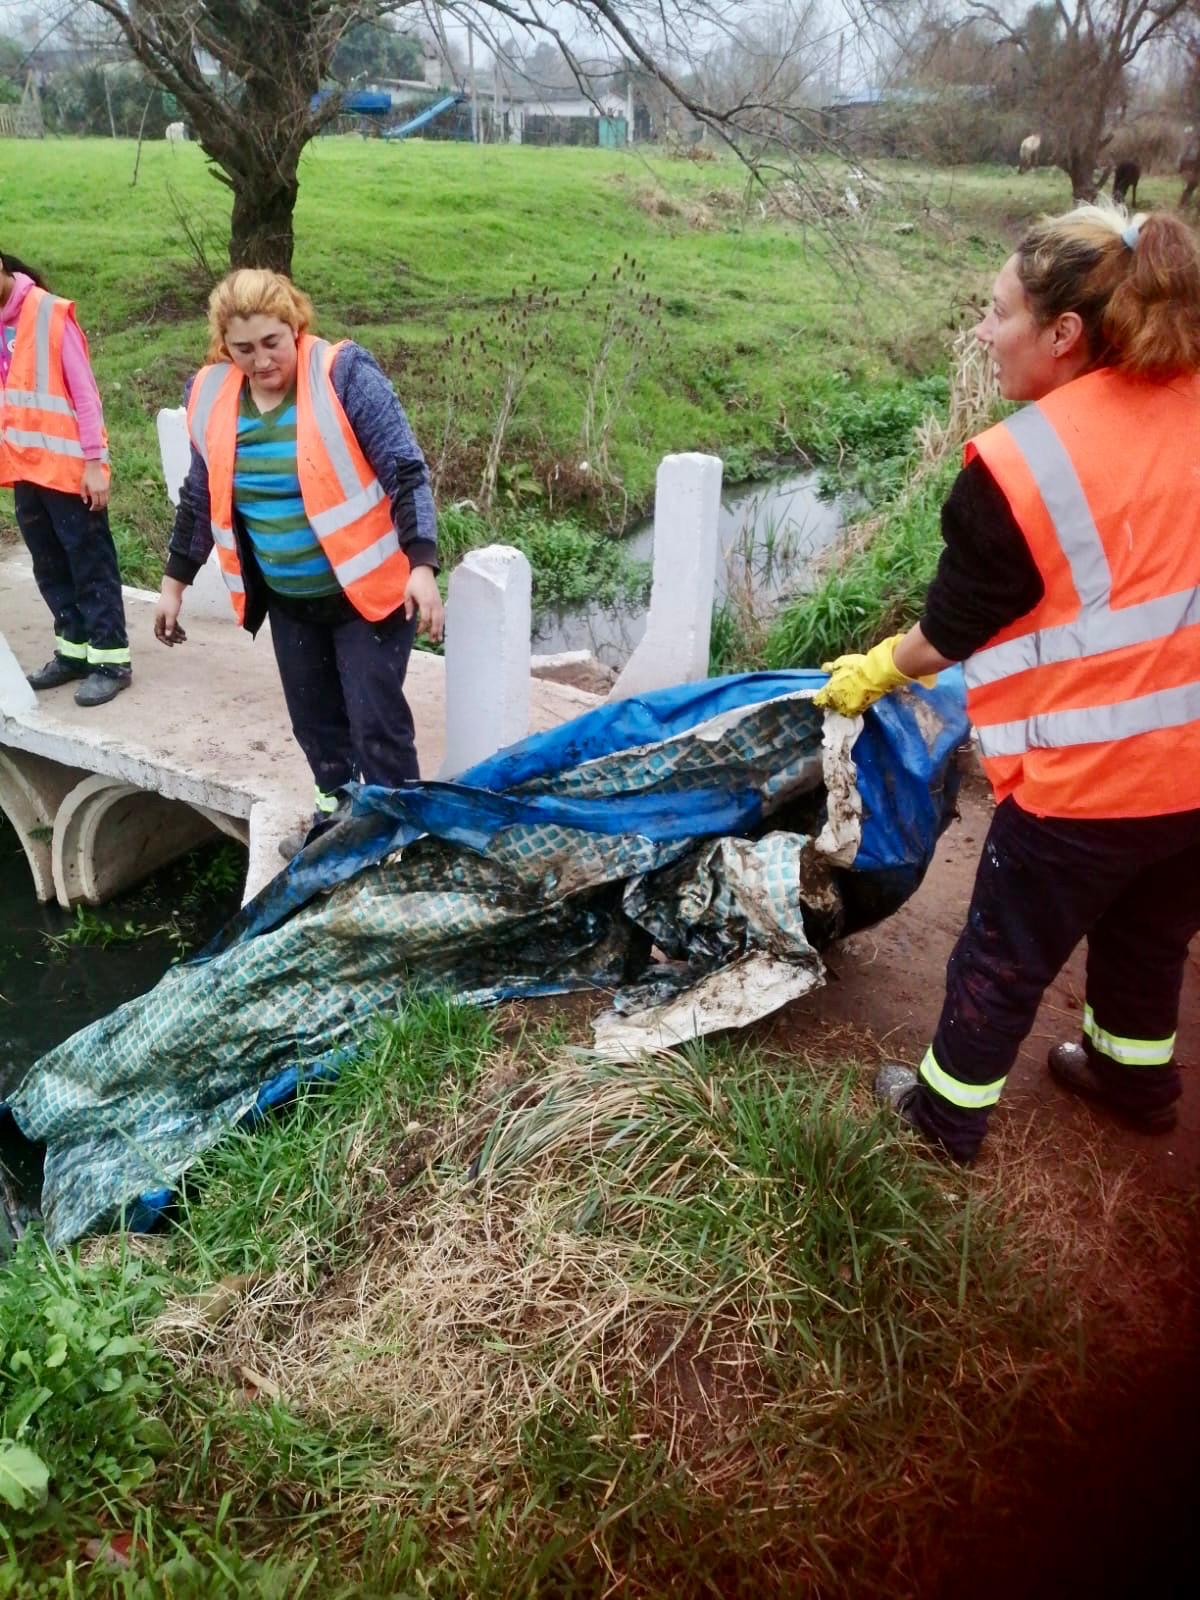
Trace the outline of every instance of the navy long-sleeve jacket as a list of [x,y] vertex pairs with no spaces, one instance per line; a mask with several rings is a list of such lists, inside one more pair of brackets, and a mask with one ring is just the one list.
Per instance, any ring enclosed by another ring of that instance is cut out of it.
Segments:
[[[436,514],[426,462],[391,383],[370,353],[351,341],[338,351],[331,370],[331,382],[365,456],[390,502],[393,524],[411,566],[428,565],[437,568]],[[190,584],[209,557],[213,544],[208,477],[205,462],[193,445],[189,470],[181,490],[165,567],[168,576]],[[194,379],[190,379],[184,393],[187,397]]]
[[958,474],[941,512],[944,546],[934,578],[927,593],[920,625],[931,646],[949,659],[961,662],[988,643],[995,634],[1032,610],[1044,595],[1044,584],[1027,543],[1000,488],[978,456]]

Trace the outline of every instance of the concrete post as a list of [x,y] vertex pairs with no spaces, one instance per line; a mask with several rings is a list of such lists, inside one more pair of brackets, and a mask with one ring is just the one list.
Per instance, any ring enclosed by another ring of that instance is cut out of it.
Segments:
[[181,488],[190,466],[190,442],[187,429],[185,408],[163,408],[156,415],[156,427],[167,496],[173,506],[178,506]]
[[722,461],[717,457],[695,453],[668,455],[659,465],[656,486],[652,592],[646,632],[607,698],[612,701],[686,682],[700,681],[708,676],[711,623],[719,550],[719,521],[721,505]]
[[495,545],[469,551],[449,578],[445,660],[445,757],[440,776],[451,777],[529,733],[531,650],[531,569],[525,556],[513,547]]
[[[157,413],[156,425],[167,495],[172,505],[178,506],[181,488],[190,466],[191,446],[187,428],[185,408],[162,409]],[[218,562],[215,545],[206,563],[197,575],[185,600],[182,619],[185,628],[188,616],[201,616],[235,620]]]

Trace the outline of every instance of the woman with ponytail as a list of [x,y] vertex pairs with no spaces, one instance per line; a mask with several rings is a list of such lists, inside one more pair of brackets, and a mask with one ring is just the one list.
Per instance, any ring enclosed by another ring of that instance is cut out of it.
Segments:
[[928,1139],[959,1161],[972,1161],[1045,989],[1083,938],[1088,942],[1083,1036],[1052,1048],[1048,1068],[1058,1083],[1147,1134],[1168,1132],[1176,1122],[1178,1003],[1189,942],[1200,928],[1200,250],[1190,228],[1169,212],[1129,217],[1112,205],[1089,205],[1032,226],[999,273],[977,336],[996,362],[1001,393],[1024,408],[971,441],[942,515],[945,548],[919,624],[862,655],[839,658],[819,699],[839,713],[857,715],[881,695],[958,662],[964,663],[968,709],[997,803],[965,927],[950,958],[942,1017],[918,1069],[889,1062],[876,1080],[879,1096]]
[[54,620],[55,652],[46,665],[28,677],[39,692],[76,681],[76,703],[94,707],[113,698],[132,681],[118,563],[107,515],[110,474],[102,409],[85,339],[71,302],[51,294],[39,274],[10,252],[0,250],[0,485],[13,488],[17,524],[31,553],[35,580]]

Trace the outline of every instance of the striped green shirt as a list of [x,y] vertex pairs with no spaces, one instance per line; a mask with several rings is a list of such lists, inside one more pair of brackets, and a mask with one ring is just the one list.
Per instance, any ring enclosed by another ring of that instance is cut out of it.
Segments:
[[295,387],[272,411],[261,414],[253,402],[248,384],[244,384],[240,399],[234,480],[234,505],[249,538],[265,581],[273,591],[296,598],[317,598],[340,592],[340,585],[305,514],[297,469],[297,415]]

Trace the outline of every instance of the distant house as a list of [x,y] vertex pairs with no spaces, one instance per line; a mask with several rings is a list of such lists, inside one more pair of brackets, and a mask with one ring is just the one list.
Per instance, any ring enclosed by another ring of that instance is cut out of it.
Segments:
[[561,95],[549,91],[508,98],[504,103],[504,138],[513,143],[566,143],[617,147],[632,142],[635,135],[635,115],[632,93],[623,95],[610,91],[599,92],[593,100],[581,94]]

